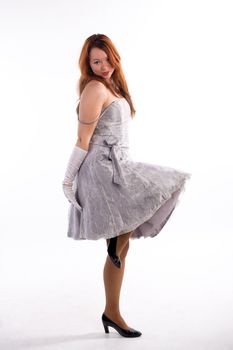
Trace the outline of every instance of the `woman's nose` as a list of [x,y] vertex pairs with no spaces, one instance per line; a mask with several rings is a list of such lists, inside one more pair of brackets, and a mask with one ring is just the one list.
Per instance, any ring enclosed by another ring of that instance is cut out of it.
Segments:
[[108,69],[109,67],[109,63],[107,62],[103,62],[101,66],[102,71],[104,71]]
[[104,71],[105,71],[107,67],[106,63],[103,63],[101,67],[101,70]]

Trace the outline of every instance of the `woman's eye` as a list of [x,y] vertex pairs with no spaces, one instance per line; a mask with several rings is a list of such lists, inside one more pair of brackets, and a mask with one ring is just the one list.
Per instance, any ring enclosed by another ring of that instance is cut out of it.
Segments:
[[95,61],[94,64],[98,64],[99,62],[100,61]]

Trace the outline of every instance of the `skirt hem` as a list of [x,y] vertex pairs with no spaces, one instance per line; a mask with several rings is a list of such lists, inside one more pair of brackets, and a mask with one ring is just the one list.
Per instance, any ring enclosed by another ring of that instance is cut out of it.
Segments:
[[[145,223],[156,214],[157,211],[168,201],[169,201],[176,192],[179,191],[179,197],[181,193],[185,191],[185,180],[189,179],[191,175],[187,174],[182,184],[177,185],[176,187],[170,195],[170,196],[166,198],[158,205],[150,211],[150,213],[145,216],[132,225],[125,228],[119,232],[119,231],[116,233],[108,234],[96,237],[97,238],[91,237],[92,238],[86,237],[78,237],[73,235],[72,233],[68,232],[67,236],[74,239],[75,240],[91,240],[108,239],[119,236],[126,233],[133,231],[134,231],[139,227]],[[157,232],[154,233],[149,235],[131,235],[130,239],[138,239],[143,237],[144,239],[149,237],[152,238],[156,236],[162,229],[168,220],[176,206],[180,203],[179,199],[178,197],[174,206],[163,222],[161,223],[160,228]]]

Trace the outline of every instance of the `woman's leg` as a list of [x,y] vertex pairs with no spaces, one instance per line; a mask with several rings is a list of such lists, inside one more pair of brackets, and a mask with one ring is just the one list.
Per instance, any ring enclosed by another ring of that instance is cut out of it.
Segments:
[[124,274],[125,264],[125,260],[129,247],[129,239],[133,231],[119,236],[117,242],[117,248],[116,252],[119,256],[122,264],[120,269],[115,266],[112,262],[108,255],[105,263],[103,276],[104,278],[105,291],[106,299],[106,304],[104,314],[114,322],[118,324],[121,328],[127,329],[129,328],[121,316],[120,311],[120,304],[119,306],[120,298],[120,293]]
[[[130,236],[132,235],[133,231],[130,232],[126,233],[119,236],[117,238],[116,255],[120,256],[121,258],[121,254],[122,254],[125,247],[128,244]],[[127,255],[127,250],[126,253]],[[124,258],[124,253],[123,256]]]

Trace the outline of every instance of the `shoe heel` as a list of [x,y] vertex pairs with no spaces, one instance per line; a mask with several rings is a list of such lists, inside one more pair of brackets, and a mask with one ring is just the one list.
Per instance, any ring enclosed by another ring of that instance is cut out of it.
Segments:
[[104,324],[103,326],[104,326],[105,333],[109,333],[109,329],[107,325]]
[[109,333],[109,326],[114,328],[120,335],[124,337],[128,337],[132,338],[141,336],[142,334],[142,333],[132,328],[128,329],[124,329],[119,326],[114,322],[111,320],[103,313],[102,316],[102,321],[105,331],[105,333]]

